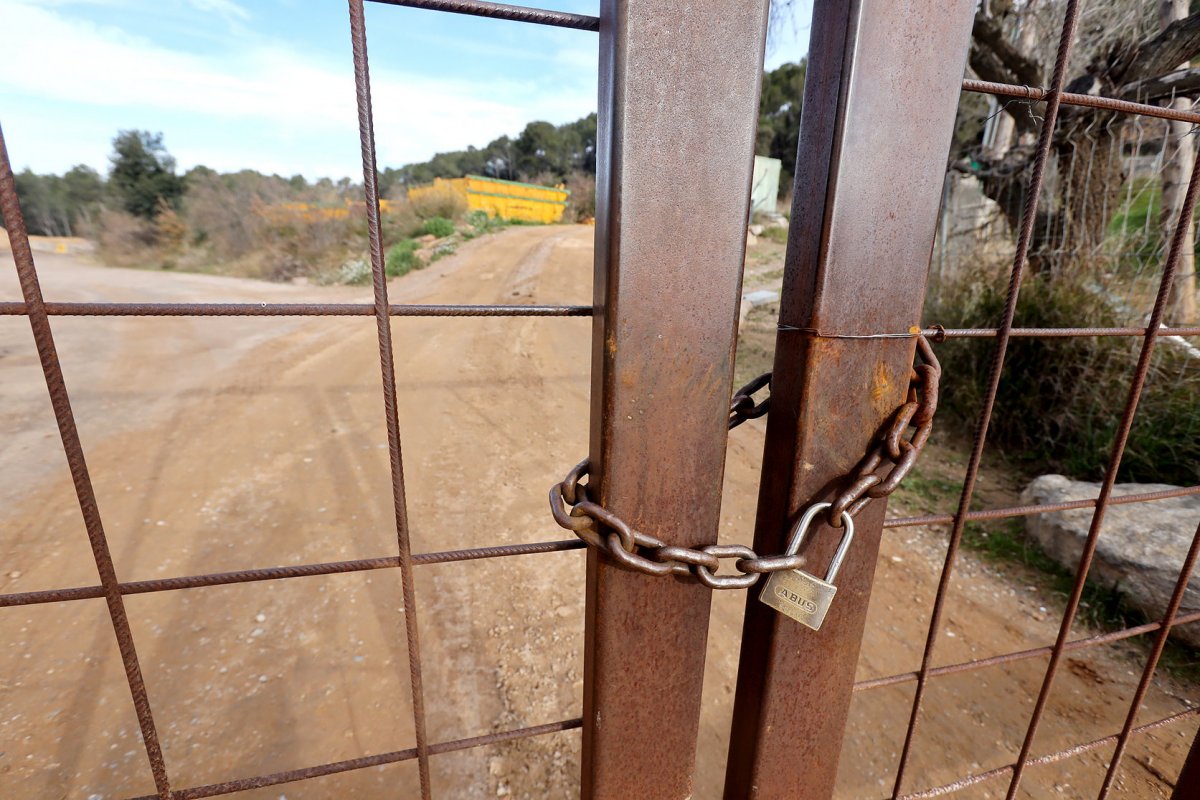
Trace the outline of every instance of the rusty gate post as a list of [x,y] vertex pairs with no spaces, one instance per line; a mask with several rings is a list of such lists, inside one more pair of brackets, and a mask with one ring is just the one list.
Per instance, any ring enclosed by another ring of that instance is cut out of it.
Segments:
[[[713,0],[692,4],[663,3],[658,0],[602,0],[600,23],[600,83],[590,458],[600,503],[636,528],[674,545],[716,543],[733,364],[768,0]],[[625,571],[592,550],[588,555],[582,774],[583,798],[681,798],[691,795],[711,590],[697,584]]]
[[1184,764],[1177,779],[1172,795],[1172,800],[1192,800],[1200,795],[1200,729],[1198,729]]
[[[976,0],[912,3],[908,0],[830,0],[814,7],[794,195],[754,545],[756,553],[781,553],[789,525],[805,507],[846,488],[838,480],[852,471],[907,390],[915,344],[911,338],[829,338],[834,336],[905,332],[919,322],[943,181]],[[753,589],[747,601],[725,792],[725,797],[824,800],[832,796],[873,577],[886,500],[868,504],[857,519],[857,533],[838,580],[838,593],[820,632],[814,632],[762,605]],[[805,551],[814,572],[824,569],[839,541],[838,532],[824,526],[808,538]]]

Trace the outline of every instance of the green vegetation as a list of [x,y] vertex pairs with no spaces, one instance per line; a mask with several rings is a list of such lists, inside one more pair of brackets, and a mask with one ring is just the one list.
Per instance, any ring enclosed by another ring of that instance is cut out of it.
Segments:
[[[1109,457],[1142,341],[1134,337],[1084,337],[1076,338],[1016,338],[1010,341],[989,439],[1010,452],[1031,472],[1058,471],[1079,479],[1101,479]],[[1200,477],[1200,372],[1193,360],[1175,347],[1159,343],[1120,469],[1119,480],[1193,485]],[[1080,277],[1065,274],[1028,276],[1019,297],[1016,319],[1020,327],[1118,326],[1124,324],[1107,297]],[[939,346],[939,356],[949,381],[942,397],[943,418],[955,417],[964,430],[972,425],[985,395],[994,348],[992,340],[952,340]],[[996,327],[1002,315],[1005,293],[995,276],[974,275],[942,290],[941,298],[928,316],[949,327]]]
[[475,236],[501,229],[507,226],[507,223],[502,219],[498,217],[492,217],[486,212],[481,210],[477,210],[469,213],[466,217],[466,222],[469,227],[469,232],[471,239]]
[[764,228],[760,238],[780,244],[786,245],[788,236],[788,228],[780,226],[771,226]]
[[464,195],[449,186],[443,184],[428,192],[422,193],[408,201],[416,216],[422,220],[442,219],[447,220],[455,220],[463,218],[467,212],[467,203]]
[[[481,147],[471,146],[464,150],[437,153],[430,160],[381,170],[380,189],[384,196],[393,196],[405,187],[427,184],[438,178],[458,178],[473,174],[508,180],[521,180],[542,184],[565,183],[572,192],[573,219],[594,218],[594,181],[597,152],[597,115],[593,113],[573,122],[557,125],[544,121],[531,121],[516,137],[502,136]],[[789,191],[795,164],[806,62],[785,64],[765,74],[760,99],[757,154],[779,158],[783,163],[781,191]]]
[[457,248],[455,244],[451,242],[444,242],[436,247],[432,253],[430,259],[430,263],[433,263],[456,252]]
[[795,168],[806,65],[806,58],[797,63],[786,63],[771,71],[764,73],[760,98],[756,150],[758,155],[776,158],[781,161],[780,196],[786,195],[791,189]]
[[[579,120],[557,126],[545,121],[531,121],[515,139],[503,135],[481,148],[470,146],[466,150],[438,153],[428,161],[383,170],[380,175],[381,192],[390,195],[394,188],[426,184],[437,178],[457,178],[472,174],[508,180],[527,180],[540,183],[553,183],[565,180],[574,173],[595,174],[597,117],[594,113]],[[544,180],[533,180],[536,176],[546,176]]]
[[442,217],[433,217],[425,220],[422,227],[423,234],[432,235],[438,238],[444,238],[453,235],[455,231],[455,226],[452,220]]
[[1157,179],[1141,178],[1130,183],[1128,199],[1112,219],[1107,233],[1111,250],[1119,254],[1112,262],[1112,267],[1120,274],[1125,276],[1141,274],[1161,267],[1164,256],[1160,218],[1161,186]]
[[108,179],[108,189],[127,213],[149,220],[155,218],[164,206],[177,207],[184,192],[184,179],[175,174],[175,161],[166,150],[161,133],[152,134],[146,131],[121,130],[112,142],[113,152],[110,158],[111,166]]
[[[1074,586],[1075,574],[1047,555],[1037,544],[1026,537],[1022,519],[1006,519],[984,524],[969,523],[964,527],[963,544],[996,565],[1023,567],[1022,578],[1033,582],[1048,596],[1064,607]],[[1089,580],[1085,585],[1077,615],[1078,620],[1093,628],[1103,631],[1116,631],[1154,621],[1130,605],[1125,595],[1117,589]],[[1200,661],[1195,650],[1185,643],[1169,640],[1161,661],[1162,667],[1177,677],[1193,682],[1200,681]],[[1133,640],[1132,644],[1148,652],[1153,640],[1153,635]]]
[[87,229],[89,223],[98,210],[106,190],[103,178],[93,168],[78,164],[63,175],[38,175],[27,169],[15,175],[16,189],[29,232],[37,235],[60,236],[74,236]]
[[161,133],[128,130],[120,131],[113,140],[108,180],[86,165],[76,165],[61,176],[51,174],[39,175],[27,169],[14,177],[28,231],[33,235],[56,236],[90,235],[102,213],[116,210],[151,224],[138,231],[138,235],[151,241],[155,236],[153,222],[165,211],[179,212],[185,189],[185,178],[177,175],[175,161],[166,150]]
[[425,265],[416,252],[419,247],[419,243],[412,239],[405,239],[394,245],[387,253],[385,261],[386,273],[389,277],[396,277],[404,275],[411,271],[423,268]]
[[1160,212],[1161,189],[1159,180],[1148,178],[1141,178],[1132,181],[1129,191],[1129,200],[1114,216],[1109,226],[1109,234],[1123,242],[1139,236],[1146,230],[1156,231]]
[[[1074,584],[1074,573],[1053,559],[1026,535],[1022,517],[966,523],[962,541],[963,546],[997,568],[1012,580],[1022,584],[1035,586],[1056,607],[1047,611],[1051,615],[1061,614]],[[936,444],[897,490],[896,499],[906,507],[916,509],[923,513],[938,513],[957,506],[962,487],[961,479],[956,476],[962,465],[946,466],[948,454]],[[1153,621],[1131,606],[1119,590],[1090,581],[1085,586],[1077,618],[1090,627],[1103,631],[1114,631]],[[1169,640],[1161,662],[1164,669],[1179,678],[1195,682],[1200,680],[1200,660],[1196,651],[1187,644]],[[978,488],[972,504],[973,510],[988,505],[1005,504],[1014,500],[980,499]],[[1151,635],[1130,640],[1128,645],[1148,652],[1153,640]],[[955,474],[955,480],[946,479],[943,474]]]
[[372,268],[366,259],[351,259],[344,263],[339,270],[336,282],[351,285],[360,285],[370,283],[372,278]]

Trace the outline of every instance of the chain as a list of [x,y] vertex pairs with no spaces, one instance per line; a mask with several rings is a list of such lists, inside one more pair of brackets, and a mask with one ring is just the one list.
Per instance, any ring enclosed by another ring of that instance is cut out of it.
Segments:
[[752,395],[765,388],[769,391],[772,375],[770,371],[755,378],[744,386],[736,391],[732,397],[728,426],[730,430],[750,419],[758,418],[768,413],[770,400],[769,395],[756,404]]
[[[695,548],[669,545],[632,527],[588,496],[589,460],[583,460],[550,490],[550,507],[556,523],[573,532],[589,546],[608,554],[614,560],[627,568],[657,576],[674,575],[693,578],[711,589],[738,589],[753,586],[762,574],[799,569],[806,559],[801,555],[760,556],[745,544],[706,545]],[[830,526],[841,527],[843,514],[856,515],[870,500],[890,495],[911,470],[930,435],[937,402],[941,368],[926,337],[917,336],[921,363],[913,368],[906,402],[895,411],[876,444],[847,478],[851,483],[832,503],[827,513]],[[732,429],[746,420],[763,416],[769,410],[769,396],[756,404],[751,395],[770,385],[771,373],[763,374],[737,391],[732,397],[729,424]],[[718,574],[723,559],[733,559],[734,573]],[[915,429],[909,438],[904,438],[909,428]]]

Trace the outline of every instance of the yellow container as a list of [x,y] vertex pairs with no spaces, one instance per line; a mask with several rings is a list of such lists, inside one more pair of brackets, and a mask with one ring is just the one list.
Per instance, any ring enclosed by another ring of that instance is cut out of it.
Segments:
[[542,223],[553,223],[561,221],[570,193],[565,189],[469,175],[458,179],[435,179],[433,184],[409,189],[409,198],[413,199],[436,192],[444,192],[448,188],[464,196],[470,211],[481,210],[494,217],[513,220]]

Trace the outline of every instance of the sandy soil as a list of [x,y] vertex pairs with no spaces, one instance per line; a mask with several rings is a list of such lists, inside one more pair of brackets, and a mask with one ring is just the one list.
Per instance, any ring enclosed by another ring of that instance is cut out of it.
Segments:
[[[373,319],[53,319],[53,325],[119,575],[124,580],[394,554],[395,545]],[[172,780],[182,787],[410,747],[413,742],[399,573],[387,570],[133,596],[126,599]],[[589,322],[584,319],[401,319],[394,322],[410,518],[417,551],[563,538],[545,509],[545,489],[586,452]],[[417,568],[417,601],[431,738],[445,740],[579,716],[582,690],[583,556],[572,552]],[[112,798],[150,792],[153,787],[103,601],[0,608],[0,798]],[[0,319],[0,593],[94,584],[96,577],[26,321]],[[392,284],[398,302],[590,302],[591,228],[517,228],[467,244],[454,256]],[[1039,659],[931,683],[912,773],[914,789],[1010,762],[1016,754],[1045,662]],[[873,677],[916,669],[944,546],[944,530],[901,529],[886,536],[858,677]],[[1056,631],[1055,602],[967,554],[958,572],[939,660],[946,663],[1050,643]],[[242,301],[367,300],[367,290],[285,286],[223,278],[107,269],[61,255],[38,254],[45,294],[52,300]],[[568,732],[431,759],[439,797],[565,797],[578,787],[579,733]],[[1141,665],[1134,650],[1121,645],[1073,654],[1064,664],[1035,752],[1041,753],[1118,730]],[[913,690],[910,685],[858,693],[845,739],[839,798],[881,798],[889,788]],[[720,797],[743,597],[723,592],[714,603],[695,798]],[[1119,797],[1165,798],[1197,726],[1190,722],[1137,739],[1125,763]],[[745,542],[752,527],[763,426],[752,422],[731,434],[721,537]],[[412,762],[244,793],[255,798],[409,797],[417,783]],[[1107,749],[1054,765],[1029,769],[1023,797],[1092,797],[1102,778]],[[1157,719],[1197,701],[1197,691],[1162,678],[1149,696],[1142,720]],[[20,298],[10,263],[0,270],[0,301]],[[1003,797],[1002,781],[962,792],[960,798]],[[942,450],[945,470],[962,469],[952,451]]]

